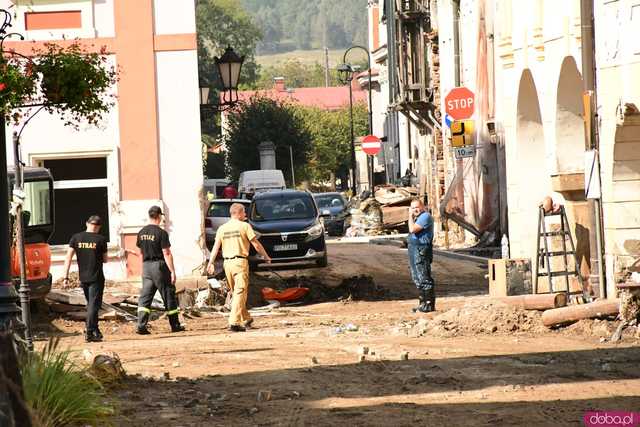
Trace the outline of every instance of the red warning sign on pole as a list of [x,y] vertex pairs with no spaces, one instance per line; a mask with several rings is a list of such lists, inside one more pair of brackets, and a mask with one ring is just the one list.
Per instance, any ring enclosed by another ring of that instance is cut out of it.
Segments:
[[456,120],[464,120],[472,117],[475,107],[475,96],[472,91],[465,87],[458,87],[451,90],[445,97],[445,110],[450,116]]
[[362,143],[361,145],[364,152],[368,155],[374,156],[378,154],[381,148],[381,139],[373,135],[367,135],[362,139]]

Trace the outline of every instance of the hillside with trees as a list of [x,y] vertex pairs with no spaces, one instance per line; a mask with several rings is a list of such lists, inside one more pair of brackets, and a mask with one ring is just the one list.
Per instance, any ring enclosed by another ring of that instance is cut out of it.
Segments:
[[301,50],[316,49],[327,47],[331,49],[339,49],[348,47],[354,44],[366,44],[367,36],[367,0],[327,0],[311,1],[289,0],[242,0],[242,4],[261,30],[263,36],[262,40],[258,45],[258,54],[286,52],[297,49]]

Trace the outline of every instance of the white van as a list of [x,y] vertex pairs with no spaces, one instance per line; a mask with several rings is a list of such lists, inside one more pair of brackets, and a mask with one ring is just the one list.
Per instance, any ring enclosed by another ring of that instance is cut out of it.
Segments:
[[210,192],[213,196],[213,198],[221,198],[223,195],[224,188],[231,182],[226,179],[204,179],[204,191],[206,196]]
[[272,190],[281,190],[286,188],[286,186],[283,174],[281,170],[250,170],[241,173],[239,178],[238,187],[238,191],[241,196],[256,194],[256,192]]

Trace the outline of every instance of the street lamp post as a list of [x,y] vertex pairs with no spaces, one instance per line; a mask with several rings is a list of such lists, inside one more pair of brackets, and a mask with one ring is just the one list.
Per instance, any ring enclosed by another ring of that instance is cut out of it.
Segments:
[[[347,63],[347,57],[350,51],[355,49],[359,49],[365,52],[367,56],[368,80],[368,126],[369,134],[373,135],[372,104],[372,77],[371,60],[369,50],[365,47],[356,45],[347,49],[343,56],[343,64],[338,65],[338,70],[342,83],[346,82],[349,84],[350,98],[351,135],[352,153],[352,164],[353,174],[352,191],[355,196],[355,172],[356,168],[355,149],[354,145],[355,143],[353,134],[352,89],[351,84],[353,77],[354,67]],[[373,192],[373,179],[374,167],[373,156],[369,156],[369,188]]]
[[343,63],[338,66],[338,70],[340,79],[343,84],[347,84],[349,88],[349,100],[350,122],[350,137],[351,159],[351,184],[352,196],[356,196],[357,187],[356,182],[356,162],[355,149],[354,134],[353,111],[352,86],[351,87],[353,76],[353,68],[348,64]]
[[242,67],[245,57],[237,55],[229,45],[223,54],[220,58],[215,57],[215,63],[222,81],[223,93],[222,102],[218,105],[221,107],[231,107],[237,103],[238,99],[238,85]]
[[233,49],[229,46],[220,58],[216,57],[214,58],[217,70],[222,83],[222,101],[213,105],[209,103],[210,86],[204,85],[200,86],[200,105],[204,107],[209,106],[213,107],[218,112],[223,111],[236,105],[238,101],[238,86],[241,70],[245,57],[237,55]]
[[[0,331],[5,331],[9,329],[11,321],[19,311],[17,304],[18,300],[18,294],[12,282],[10,262],[11,258],[10,254],[11,248],[11,234],[9,228],[9,193],[7,163],[6,152],[7,152],[6,129],[5,112],[0,110]],[[11,14],[4,9],[0,9],[0,65],[5,62],[3,45],[6,38],[17,35],[6,31],[11,27]]]

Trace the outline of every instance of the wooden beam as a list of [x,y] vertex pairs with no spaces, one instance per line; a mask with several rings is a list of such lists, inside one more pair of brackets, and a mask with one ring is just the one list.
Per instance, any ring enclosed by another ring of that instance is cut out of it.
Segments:
[[543,313],[542,318],[543,324],[548,327],[552,327],[574,322],[579,320],[591,318],[597,318],[617,315],[619,311],[620,300],[617,299],[613,300],[601,300],[586,304],[580,305],[575,305],[548,310]]

